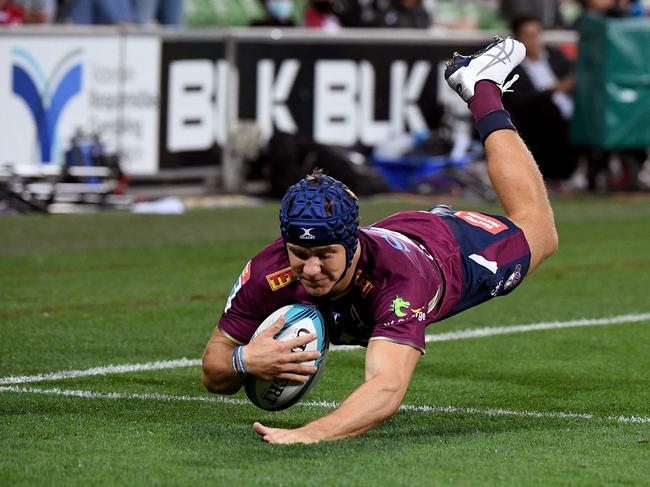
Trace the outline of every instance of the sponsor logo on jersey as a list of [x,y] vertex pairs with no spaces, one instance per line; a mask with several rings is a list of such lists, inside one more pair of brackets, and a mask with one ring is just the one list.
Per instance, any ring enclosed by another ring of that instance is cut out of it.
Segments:
[[477,212],[469,211],[460,211],[454,214],[472,225],[480,228],[494,235],[506,230],[509,227],[497,219]]
[[238,277],[229,295],[224,311],[225,314],[232,307],[232,302],[238,292],[245,283],[250,279],[251,273],[251,261],[249,260],[245,266],[241,273]]
[[306,228],[300,227],[303,232],[300,236],[299,238],[302,239],[314,240],[316,237],[310,233],[314,230],[314,227]]
[[383,323],[379,326],[384,326],[386,327],[391,326],[402,323],[406,321],[408,321],[404,318],[398,318],[400,319],[393,320],[386,322]]
[[366,297],[373,291],[374,287],[370,280],[368,275],[362,270],[358,269],[355,276],[354,285],[360,288],[362,297]]
[[297,280],[295,276],[290,267],[286,267],[286,268],[266,276],[266,279],[272,291],[276,291],[288,285]]

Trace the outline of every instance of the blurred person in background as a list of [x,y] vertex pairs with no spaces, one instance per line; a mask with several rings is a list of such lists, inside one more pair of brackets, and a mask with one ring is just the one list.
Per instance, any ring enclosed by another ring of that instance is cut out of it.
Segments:
[[133,7],[135,21],[141,25],[156,23],[167,26],[174,26],[178,27],[183,24],[184,14],[184,0],[131,0]]
[[380,27],[397,28],[416,28],[425,29],[430,27],[432,23],[432,19],[428,11],[424,8],[422,0],[377,0],[376,5],[379,12],[378,18]]
[[565,27],[565,23],[560,14],[560,0],[501,0],[500,9],[501,14],[504,19],[511,24],[517,19],[526,16],[536,17],[541,22],[543,29],[552,29]]
[[512,30],[514,37],[526,46],[526,58],[512,73],[520,76],[516,90],[504,99],[504,104],[510,113],[522,137],[526,142],[534,156],[546,181],[556,181],[565,180],[570,177],[577,167],[577,153],[569,146],[569,122],[573,114],[574,106],[571,92],[574,86],[573,64],[560,50],[544,45],[542,39],[543,25],[539,18],[532,16],[523,16],[513,21]]
[[74,24],[85,25],[111,25],[131,23],[135,21],[131,0],[65,0],[60,7],[59,19],[63,22],[70,22]]
[[37,24],[52,23],[56,20],[57,0],[21,0],[19,3],[21,4],[24,10],[24,23]]
[[341,22],[337,14],[341,14],[347,3],[340,0],[308,0],[304,14],[304,23],[306,27],[320,29],[331,32],[339,31],[342,26]]
[[320,17],[335,16],[334,23],[339,27],[350,27],[354,28],[367,27],[378,27],[378,14],[376,6],[376,0],[334,0],[332,1],[314,2],[308,6],[310,19],[306,19],[306,23],[317,21]]
[[[470,30],[481,29],[503,31],[508,27],[508,23],[503,19],[499,9],[499,0],[435,0],[432,4],[432,15],[435,25],[449,29],[460,30]],[[429,5],[429,2],[425,0],[425,6]]]
[[646,10],[642,3],[637,0],[580,0],[580,3],[584,11],[604,15],[608,17],[617,17],[642,16],[646,14]]
[[432,20],[433,0],[309,0],[305,12],[305,25],[309,27],[335,31],[342,27],[368,27],[391,28],[427,28],[431,26]]
[[249,26],[256,27],[295,27],[294,17],[295,11],[295,4],[294,0],[260,0],[264,9],[265,15],[262,19],[254,20]]
[[[183,24],[188,27],[211,27],[218,26],[220,27],[249,26],[252,21],[258,19],[264,15],[263,4],[262,0],[185,0],[184,17]],[[305,0],[298,0],[302,3]]]
[[23,23],[25,14],[23,7],[17,4],[11,0],[0,0],[0,25],[12,25],[19,24]]

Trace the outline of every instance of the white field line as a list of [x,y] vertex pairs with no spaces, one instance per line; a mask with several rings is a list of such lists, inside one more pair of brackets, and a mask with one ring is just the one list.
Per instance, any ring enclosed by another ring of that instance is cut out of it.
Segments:
[[[650,313],[622,315],[605,318],[573,320],[560,322],[548,322],[532,324],[470,329],[453,332],[429,335],[425,336],[426,342],[440,342],[464,339],[479,338],[505,334],[578,327],[616,325],[646,321],[650,321]],[[157,370],[198,366],[202,363],[200,359],[182,359],[118,365],[109,365],[79,370],[71,370],[24,376],[12,376],[0,377],[0,385],[19,384],[62,380],[64,379]],[[358,346],[332,346],[330,350],[339,351],[359,350]]]
[[[497,408],[473,408],[450,406],[402,405],[399,411],[416,413],[478,415],[497,417],[513,417],[599,421],[612,421],[620,423],[645,424],[650,423],[650,417],[630,416],[600,416],[587,413],[551,412],[516,410]],[[41,388],[14,386],[0,386],[0,392],[39,394],[91,399],[134,400],[150,400],[170,402],[198,402],[252,406],[249,401],[218,396],[181,396],[153,393],[98,392],[85,390],[74,390],[55,388]],[[338,406],[338,402],[320,401],[305,401],[295,405],[299,407],[332,409]]]
[[491,327],[463,330],[456,332],[444,333],[426,336],[426,342],[439,342],[472,338],[478,338],[505,334],[547,330],[577,327],[604,326],[634,323],[637,322],[650,321],[650,313],[642,313],[638,314],[632,314],[615,316],[606,318],[572,320],[540,323],[523,325],[516,325],[500,327]]
[[11,376],[0,378],[0,385],[30,383],[48,381],[55,381],[63,379],[126,373],[167,369],[197,366],[201,364],[201,359],[192,359],[183,358],[175,360],[157,361],[145,363],[114,365],[101,366],[88,369],[74,370],[46,373],[28,376]]

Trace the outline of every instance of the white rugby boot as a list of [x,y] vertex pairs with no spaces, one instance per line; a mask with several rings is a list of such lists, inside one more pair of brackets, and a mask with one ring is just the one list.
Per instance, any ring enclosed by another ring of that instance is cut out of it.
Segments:
[[462,56],[458,52],[454,53],[452,59],[448,60],[444,75],[450,87],[456,91],[466,103],[474,96],[475,83],[482,80],[490,80],[496,83],[503,94],[520,77],[516,74],[510,81],[505,82],[506,78],[517,65],[524,59],[526,51],[524,45],[518,41],[510,38],[502,39],[496,35],[493,42],[482,50],[468,56]]

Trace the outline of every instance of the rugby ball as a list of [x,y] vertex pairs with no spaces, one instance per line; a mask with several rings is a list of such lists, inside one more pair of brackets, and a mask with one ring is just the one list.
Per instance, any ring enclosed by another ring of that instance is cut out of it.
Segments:
[[[305,363],[317,365],[318,370],[310,376],[307,382],[303,383],[281,379],[275,379],[271,381],[262,380],[252,376],[247,377],[245,383],[245,392],[248,397],[256,406],[269,411],[276,411],[288,408],[302,399],[316,383],[324,367],[328,349],[327,328],[322,315],[315,307],[303,304],[291,304],[277,310],[264,320],[253,335],[252,339],[275,322],[280,316],[285,315],[285,322],[283,328],[274,336],[276,340],[289,340],[308,333],[313,333],[317,334],[317,339],[306,345],[303,351],[321,351],[321,358]],[[302,351],[302,347],[292,351]]]

